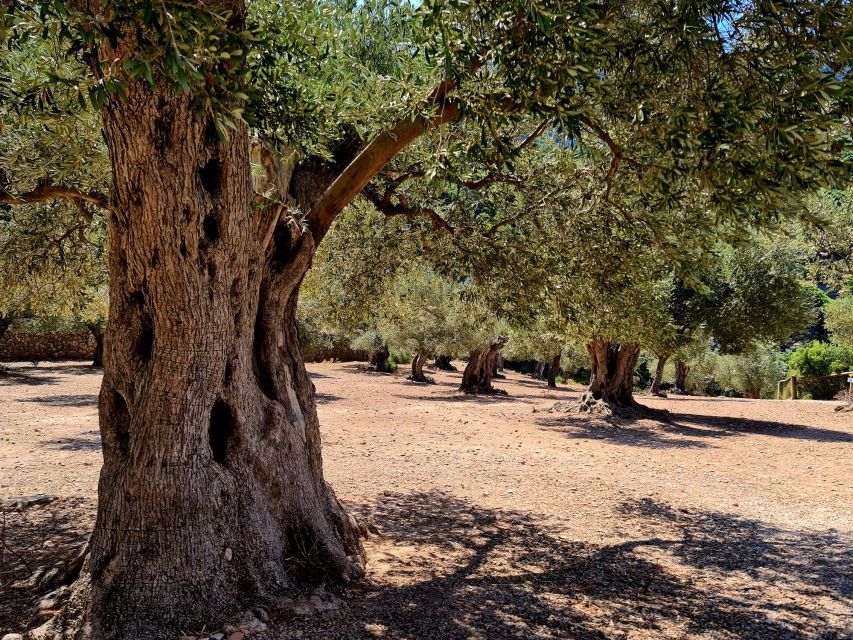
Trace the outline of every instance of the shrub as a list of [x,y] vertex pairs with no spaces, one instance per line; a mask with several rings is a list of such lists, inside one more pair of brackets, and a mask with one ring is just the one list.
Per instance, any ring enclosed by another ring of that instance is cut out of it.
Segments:
[[724,356],[720,358],[719,380],[724,385],[741,391],[749,398],[770,398],[774,397],[778,381],[785,377],[786,367],[784,359],[775,344],[767,343],[756,346],[754,350],[740,355]]
[[801,346],[792,353],[788,362],[789,371],[792,375],[805,376],[826,376],[847,371],[853,370],[853,349],[843,347],[822,342],[812,342],[811,344]]

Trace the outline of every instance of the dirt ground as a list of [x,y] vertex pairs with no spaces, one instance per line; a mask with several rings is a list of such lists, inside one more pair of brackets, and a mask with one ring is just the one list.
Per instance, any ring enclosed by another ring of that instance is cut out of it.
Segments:
[[[646,405],[670,411],[670,421],[606,421],[548,410],[556,403],[579,396],[579,386],[548,390],[543,383],[511,372],[497,383],[509,396],[469,397],[456,393],[460,373],[431,372],[437,383],[422,386],[397,375],[364,373],[356,364],[309,365],[318,393],[326,477],[353,513],[374,523],[381,533],[367,539],[368,579],[340,593],[346,605],[325,617],[271,621],[267,638],[497,639],[502,638],[651,639],[700,639],[853,638],[853,414],[833,412],[834,403],[674,397],[641,399]],[[32,364],[12,365],[0,380],[0,498],[45,493],[58,497],[48,505],[3,514],[0,553],[0,634],[24,629],[41,594],[30,579],[34,572],[72,554],[91,526],[101,459],[96,410],[99,373],[80,363]]]

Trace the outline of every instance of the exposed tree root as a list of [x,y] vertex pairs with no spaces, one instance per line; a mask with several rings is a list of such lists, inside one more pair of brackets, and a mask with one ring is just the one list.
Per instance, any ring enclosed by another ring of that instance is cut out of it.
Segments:
[[571,413],[585,413],[590,415],[628,419],[652,419],[664,421],[668,421],[670,413],[666,410],[654,409],[640,404],[633,400],[621,403],[592,398],[589,394],[585,394],[580,401],[573,403],[565,403],[561,409]]

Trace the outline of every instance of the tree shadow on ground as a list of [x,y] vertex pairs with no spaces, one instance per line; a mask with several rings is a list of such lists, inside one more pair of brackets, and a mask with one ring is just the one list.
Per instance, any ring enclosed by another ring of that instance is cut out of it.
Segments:
[[448,395],[427,395],[393,394],[393,396],[404,400],[412,401],[457,402],[487,403],[494,402],[515,402],[524,401],[519,398],[500,393],[492,394],[467,394],[457,391]]
[[[410,639],[573,638],[579,640],[644,637],[753,639],[841,638],[845,636],[845,597],[849,584],[849,542],[829,535],[780,530],[730,515],[692,511],[673,521],[666,505],[625,505],[626,516],[653,527],[660,523],[689,532],[680,539],[648,538],[615,545],[598,545],[568,540],[556,530],[520,512],[485,508],[439,492],[384,495],[381,500],[360,510],[381,526],[384,537],[373,542],[380,569],[373,568],[376,579],[350,589],[346,614],[328,622],[311,621],[310,638],[405,638]],[[706,547],[695,542],[698,532],[690,529],[697,520],[706,528],[698,530],[720,544]],[[732,550],[723,549],[723,539],[731,538]],[[821,587],[819,601],[811,587]]]
[[314,392],[315,400],[318,405],[326,404],[337,401],[344,399],[342,397],[331,394],[326,393]]
[[0,593],[0,632],[21,631],[32,625],[35,605],[51,588],[39,584],[38,577],[51,568],[62,565],[74,559],[87,540],[94,518],[95,504],[93,500],[78,498],[66,498],[19,512],[6,512],[0,515]]
[[59,407],[81,407],[90,406],[93,408],[97,408],[98,396],[95,394],[78,394],[74,395],[65,395],[43,396],[19,399],[18,402],[31,402],[44,404]]
[[31,372],[16,368],[15,369],[0,367],[0,386],[5,385],[9,386],[16,385],[35,386],[55,384],[60,380],[55,376],[41,374],[35,369]]
[[779,437],[837,443],[853,443],[853,434],[823,428],[797,425],[780,422],[729,417],[682,413],[671,413],[670,420],[674,423],[683,423],[711,428],[701,430],[707,432],[712,429],[724,434],[729,435],[740,433],[749,433]]
[[561,393],[569,393],[579,395],[583,391],[578,389],[572,388],[566,385],[559,384],[555,387],[549,387],[545,380],[538,380],[527,378],[513,378],[512,382],[519,385],[545,391]]
[[41,440],[40,444],[52,449],[74,451],[100,451],[102,447],[99,431],[88,431],[80,434],[78,437],[68,437],[51,440]]
[[[675,508],[650,498],[622,503],[619,509],[620,514],[652,521],[670,531],[676,532],[681,538],[674,540],[661,540],[650,545],[668,549],[682,564],[702,569],[728,572],[741,571],[758,581],[798,584],[805,594],[815,590],[846,599],[853,598],[853,537],[834,531],[786,531],[769,525],[761,521],[718,512]],[[620,546],[628,549],[636,547],[637,543],[630,542]]]
[[607,441],[611,443],[655,449],[678,448],[704,448],[712,446],[709,440],[729,435],[723,432],[689,427],[656,421],[646,421],[642,422],[613,418],[604,418],[582,414],[566,414],[538,418],[535,423],[543,429],[560,433],[571,439],[595,439]]
[[714,440],[747,433],[831,443],[853,443],[853,435],[842,431],[780,422],[731,417],[681,413],[671,413],[663,420],[645,417],[604,417],[586,414],[554,414],[536,419],[537,424],[544,429],[559,432],[572,439],[597,439],[632,446],[652,448],[701,448],[712,446]]

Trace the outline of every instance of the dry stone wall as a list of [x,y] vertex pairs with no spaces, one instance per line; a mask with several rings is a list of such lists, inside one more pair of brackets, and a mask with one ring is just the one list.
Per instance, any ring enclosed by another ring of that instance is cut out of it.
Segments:
[[44,333],[34,332],[14,322],[0,339],[0,362],[64,360],[91,360],[94,354],[95,342],[91,332],[84,327],[71,331]]

